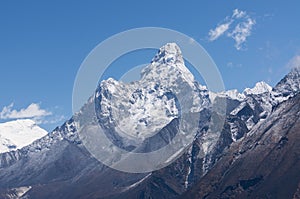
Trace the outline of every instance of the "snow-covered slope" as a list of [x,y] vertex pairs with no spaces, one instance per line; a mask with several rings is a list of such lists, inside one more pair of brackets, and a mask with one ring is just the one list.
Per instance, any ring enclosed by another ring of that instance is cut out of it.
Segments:
[[2,153],[14,150],[19,149],[30,144],[34,141],[46,135],[47,131],[39,127],[33,120],[28,119],[24,119],[22,120],[18,120],[6,122],[4,123],[0,123],[0,153]]

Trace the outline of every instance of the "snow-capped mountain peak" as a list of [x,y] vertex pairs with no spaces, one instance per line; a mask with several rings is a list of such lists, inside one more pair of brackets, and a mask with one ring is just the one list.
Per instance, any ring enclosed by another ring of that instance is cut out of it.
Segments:
[[[193,75],[186,67],[179,47],[174,43],[168,43],[161,48],[152,60],[150,64],[141,71],[141,80],[128,84],[111,79],[102,81],[96,93],[96,103],[101,111],[97,114],[103,125],[108,128],[113,129],[122,137],[129,137],[137,141],[143,140],[154,135],[174,119],[180,117],[180,98],[185,99],[185,107],[191,111],[196,111],[200,109],[205,100],[200,99],[199,95],[199,91],[203,87],[196,86]],[[185,96],[191,96],[188,100]]]
[[0,123],[0,153],[2,153],[19,149],[30,144],[34,141],[46,135],[47,133],[48,132],[38,126],[33,120],[27,119],[18,119],[20,120],[11,121],[3,123]]
[[174,84],[177,80],[186,82],[193,86],[194,82],[194,77],[192,73],[186,68],[182,54],[180,49],[176,43],[167,43],[166,45],[162,46],[151,62],[147,67],[143,69],[141,73],[141,81],[156,81],[164,83],[170,82],[170,83]]
[[257,82],[255,86],[252,88],[247,88],[242,92],[246,95],[259,95],[265,93],[270,93],[272,91],[272,87],[265,82],[261,81],[262,82]]
[[276,97],[282,97],[283,99],[288,98],[295,95],[295,94],[299,92],[300,88],[300,67],[294,67],[279,83],[275,86],[273,90],[275,94]]
[[167,44],[161,47],[156,55],[152,60],[152,64],[154,62],[162,63],[166,63],[168,62],[170,63],[174,63],[172,64],[179,62],[182,64],[184,63],[181,51],[177,44],[175,43],[167,43]]

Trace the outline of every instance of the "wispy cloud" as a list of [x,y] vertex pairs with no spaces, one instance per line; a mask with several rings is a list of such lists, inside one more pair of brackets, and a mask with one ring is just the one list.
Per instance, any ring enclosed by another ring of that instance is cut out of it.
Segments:
[[30,104],[27,108],[23,108],[19,110],[13,109],[14,104],[12,103],[9,105],[4,107],[1,112],[0,115],[0,119],[11,119],[30,118],[34,118],[47,116],[52,114],[52,113],[40,108],[40,105],[35,103]]
[[241,11],[241,10],[236,9],[234,10],[233,11],[232,18],[236,18],[237,19],[245,17],[247,15],[245,11]]
[[232,22],[226,22],[228,23],[224,23],[219,25],[213,30],[211,29],[208,34],[209,34],[209,40],[212,41],[216,40],[217,39],[222,35],[228,30],[231,23]]
[[235,42],[235,48],[238,50],[242,50],[244,44],[247,40],[247,39],[251,34],[252,29],[253,27],[256,23],[255,19],[251,18],[249,14],[248,15],[246,11],[243,11],[238,9],[233,10],[233,11],[231,16],[226,16],[224,20],[213,29],[209,30],[208,36],[209,36],[208,40],[210,41],[214,41],[216,40],[223,35],[225,35],[230,38],[232,38]]
[[291,59],[289,61],[286,66],[286,67],[290,69],[295,68],[296,68],[300,69],[300,55],[297,55],[295,56]]
[[234,39],[235,41],[235,46],[237,50],[241,50],[242,46],[242,44],[246,42],[247,36],[248,38],[251,34],[251,31],[253,26],[256,23],[254,19],[249,18],[244,22],[242,22],[237,25],[236,26],[232,32],[228,33],[228,36]]
[[56,115],[58,116],[53,116],[49,118],[49,117],[46,118],[42,117],[34,118],[34,121],[38,124],[56,124],[67,119],[64,115]]
[[232,68],[238,68],[242,67],[242,64],[237,64],[232,62],[228,62],[227,65],[227,67]]

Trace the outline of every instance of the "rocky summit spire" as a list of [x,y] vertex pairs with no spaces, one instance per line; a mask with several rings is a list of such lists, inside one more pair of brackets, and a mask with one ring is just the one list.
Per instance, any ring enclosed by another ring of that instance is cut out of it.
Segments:
[[285,97],[289,96],[293,96],[300,91],[300,67],[294,67],[273,89],[276,94]]
[[183,57],[180,49],[176,43],[167,43],[167,44],[161,47],[158,52],[152,60],[150,64],[144,69],[142,71],[141,75],[143,80],[150,81],[148,80],[155,81],[159,81],[164,80],[164,79],[168,81],[176,79],[181,81],[182,80],[189,83],[191,85],[193,85],[194,80],[194,76],[193,75],[186,66],[185,66]]
[[162,46],[156,55],[152,60],[152,64],[153,62],[162,63],[160,64],[164,63],[175,64],[177,63],[184,64],[184,63],[181,51],[177,44],[175,43],[167,43],[166,45]]

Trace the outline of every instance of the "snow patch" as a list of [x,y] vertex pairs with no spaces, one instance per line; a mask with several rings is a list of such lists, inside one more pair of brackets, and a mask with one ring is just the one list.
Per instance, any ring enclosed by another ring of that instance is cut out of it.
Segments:
[[180,149],[171,156],[164,162],[167,163],[168,163],[174,160],[175,158],[176,160],[176,157],[180,155],[185,149],[185,147],[184,147]]
[[36,140],[41,138],[48,134],[47,131],[39,127],[33,120],[27,119],[19,119],[21,120],[9,121],[11,122],[0,123],[0,153],[2,153],[19,149],[30,144]]
[[30,186],[26,186],[22,187],[14,188],[9,191],[13,192],[6,195],[8,197],[6,198],[13,199],[19,199],[25,195],[32,187]]
[[140,180],[133,184],[125,188],[123,191],[126,191],[139,185],[140,184],[149,177],[150,177],[152,173],[149,174]]
[[188,152],[188,166],[189,164],[188,169],[188,171],[186,177],[185,175],[185,180],[184,184],[186,190],[187,189],[189,184],[189,177],[191,173],[192,169],[191,170],[192,162],[192,152],[193,146],[191,146]]

